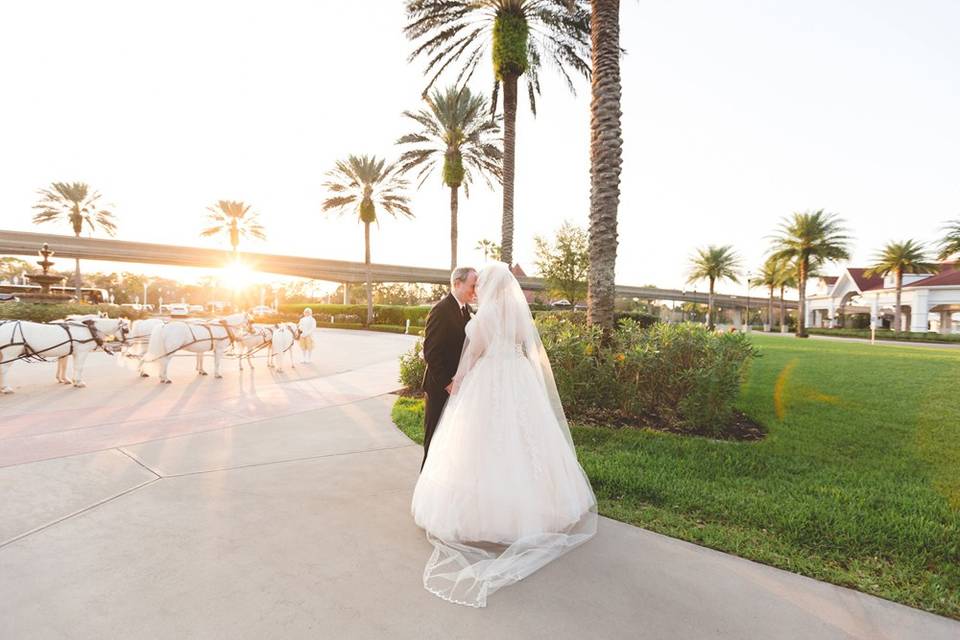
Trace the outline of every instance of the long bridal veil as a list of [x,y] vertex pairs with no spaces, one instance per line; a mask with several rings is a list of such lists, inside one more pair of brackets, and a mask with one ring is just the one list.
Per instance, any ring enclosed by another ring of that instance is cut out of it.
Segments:
[[[442,537],[428,530],[427,535],[434,548],[424,571],[424,585],[428,590],[449,601],[476,607],[485,606],[487,597],[499,589],[523,579],[548,563],[590,539],[596,533],[597,521],[596,498],[582,469],[576,462],[576,452],[557,389],[550,363],[533,320],[527,301],[517,281],[503,263],[496,263],[483,269],[478,278],[478,311],[467,325],[467,337],[454,383],[454,392],[444,409],[444,416],[454,411],[464,392],[471,393],[469,374],[481,356],[497,357],[500,353],[524,356],[548,400],[552,414],[533,418],[543,429],[559,429],[573,455],[572,463],[583,477],[590,504],[583,512],[557,513],[552,519],[555,524],[540,531],[526,532],[515,539],[505,541],[465,540],[448,533]],[[441,416],[440,428],[457,428],[457,424],[445,424]],[[492,397],[483,400],[492,404],[504,399]],[[533,450],[531,464],[537,464]]]

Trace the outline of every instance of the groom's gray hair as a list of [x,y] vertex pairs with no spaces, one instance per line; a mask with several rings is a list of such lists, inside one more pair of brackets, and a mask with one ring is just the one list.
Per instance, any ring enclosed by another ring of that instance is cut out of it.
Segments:
[[451,289],[454,287],[456,282],[464,282],[471,272],[476,272],[476,269],[472,267],[457,267],[452,272],[450,278]]

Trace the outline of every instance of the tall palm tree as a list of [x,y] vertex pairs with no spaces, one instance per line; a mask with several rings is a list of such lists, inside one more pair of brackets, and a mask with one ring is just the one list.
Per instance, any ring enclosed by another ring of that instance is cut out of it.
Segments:
[[904,273],[930,274],[938,271],[939,265],[929,259],[926,249],[914,240],[910,239],[902,242],[888,242],[881,251],[874,256],[874,263],[864,274],[868,276],[878,275],[884,277],[891,273],[895,276],[896,294],[895,298],[894,325],[895,331],[901,331],[901,299]]
[[206,237],[223,234],[228,236],[235,261],[238,257],[238,246],[241,237],[250,237],[262,240],[266,239],[263,226],[259,223],[259,214],[253,212],[250,205],[239,201],[219,200],[216,204],[208,207],[207,222],[210,226],[201,231],[201,236]]
[[944,230],[944,235],[939,244],[940,250],[938,254],[938,259],[942,261],[947,260],[953,256],[960,253],[960,219],[946,223]]
[[588,319],[591,324],[602,327],[604,336],[609,336],[614,327],[615,271],[617,247],[617,223],[620,175],[622,161],[621,94],[619,30],[619,0],[593,0],[591,4],[592,84],[591,117],[591,195],[589,232]]
[[691,268],[688,279],[690,285],[706,278],[709,283],[707,323],[710,330],[715,327],[713,314],[715,286],[716,282],[724,279],[739,283],[740,258],[730,245],[722,246],[710,245],[705,248],[698,249],[696,253],[691,259]]
[[387,164],[386,160],[366,155],[349,155],[345,160],[337,161],[334,169],[327,173],[328,179],[323,185],[331,194],[322,204],[323,211],[334,211],[340,214],[355,213],[364,226],[367,309],[366,326],[373,323],[373,293],[370,254],[370,225],[378,221],[377,207],[395,217],[402,216],[412,218],[413,214],[409,207],[409,197],[402,192],[408,185],[407,181],[400,177],[396,163]]
[[466,84],[484,57],[489,46],[495,75],[491,109],[496,112],[499,93],[502,86],[504,123],[503,178],[502,260],[510,265],[513,259],[513,213],[515,166],[516,120],[519,78],[525,75],[531,110],[536,115],[536,96],[540,93],[539,70],[544,59],[552,62],[573,91],[571,71],[590,77],[589,55],[590,13],[587,0],[407,0],[406,7],[408,22],[403,32],[416,44],[410,59],[424,57],[428,59],[425,71],[429,75],[424,96],[447,68],[458,62],[457,84]]
[[750,281],[750,285],[764,288],[768,291],[767,326],[767,332],[772,331],[773,323],[773,314],[774,292],[779,285],[779,281],[782,271],[781,262],[768,258],[763,264],[759,271]]
[[[92,233],[100,226],[109,236],[114,236],[116,231],[113,213],[99,204],[100,193],[91,189],[86,183],[78,182],[69,183],[63,182],[53,182],[49,187],[39,189],[40,200],[32,207],[36,211],[32,220],[36,224],[64,219],[69,222],[76,237],[80,238],[85,222]],[[80,259],[76,257],[74,278],[75,286],[75,295],[78,301],[81,300],[82,279],[80,269]]]
[[404,174],[419,167],[418,177],[421,186],[435,167],[438,159],[442,157],[442,180],[450,190],[450,212],[451,271],[457,266],[458,214],[458,193],[461,185],[468,198],[470,184],[476,176],[482,176],[492,189],[491,177],[502,182],[502,152],[498,144],[499,125],[486,116],[487,101],[483,96],[474,94],[466,87],[459,89],[453,86],[444,91],[435,90],[427,102],[429,107],[416,112],[404,111],[403,115],[420,125],[418,132],[405,135],[396,142],[407,147],[398,161],[400,174]]
[[820,266],[827,262],[849,259],[848,243],[850,239],[842,222],[835,214],[828,214],[822,209],[814,212],[795,212],[781,223],[778,235],[774,236],[772,258],[789,261],[795,273],[799,298],[796,336],[800,338],[808,337],[806,329],[806,305],[805,296],[807,279],[811,276],[811,266]]

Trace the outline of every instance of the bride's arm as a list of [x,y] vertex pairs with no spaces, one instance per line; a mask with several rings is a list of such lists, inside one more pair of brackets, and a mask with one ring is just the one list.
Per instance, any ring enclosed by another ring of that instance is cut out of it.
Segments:
[[466,336],[464,348],[462,352],[458,368],[452,382],[451,395],[457,392],[462,381],[466,375],[473,367],[485,351],[487,341],[480,322],[477,316],[473,320],[467,323],[465,330]]

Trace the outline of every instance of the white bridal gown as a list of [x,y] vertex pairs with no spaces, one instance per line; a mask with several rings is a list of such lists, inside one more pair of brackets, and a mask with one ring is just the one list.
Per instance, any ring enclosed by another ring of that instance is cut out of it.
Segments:
[[588,480],[578,462],[547,359],[520,287],[505,266],[498,263],[484,269],[478,280],[479,308],[466,328],[467,337],[452,395],[439,421],[428,456],[413,494],[412,511],[416,523],[425,529],[435,549],[424,571],[424,587],[444,599],[472,606],[485,606],[487,595],[530,574],[548,562],[590,538],[596,531],[596,501]]

